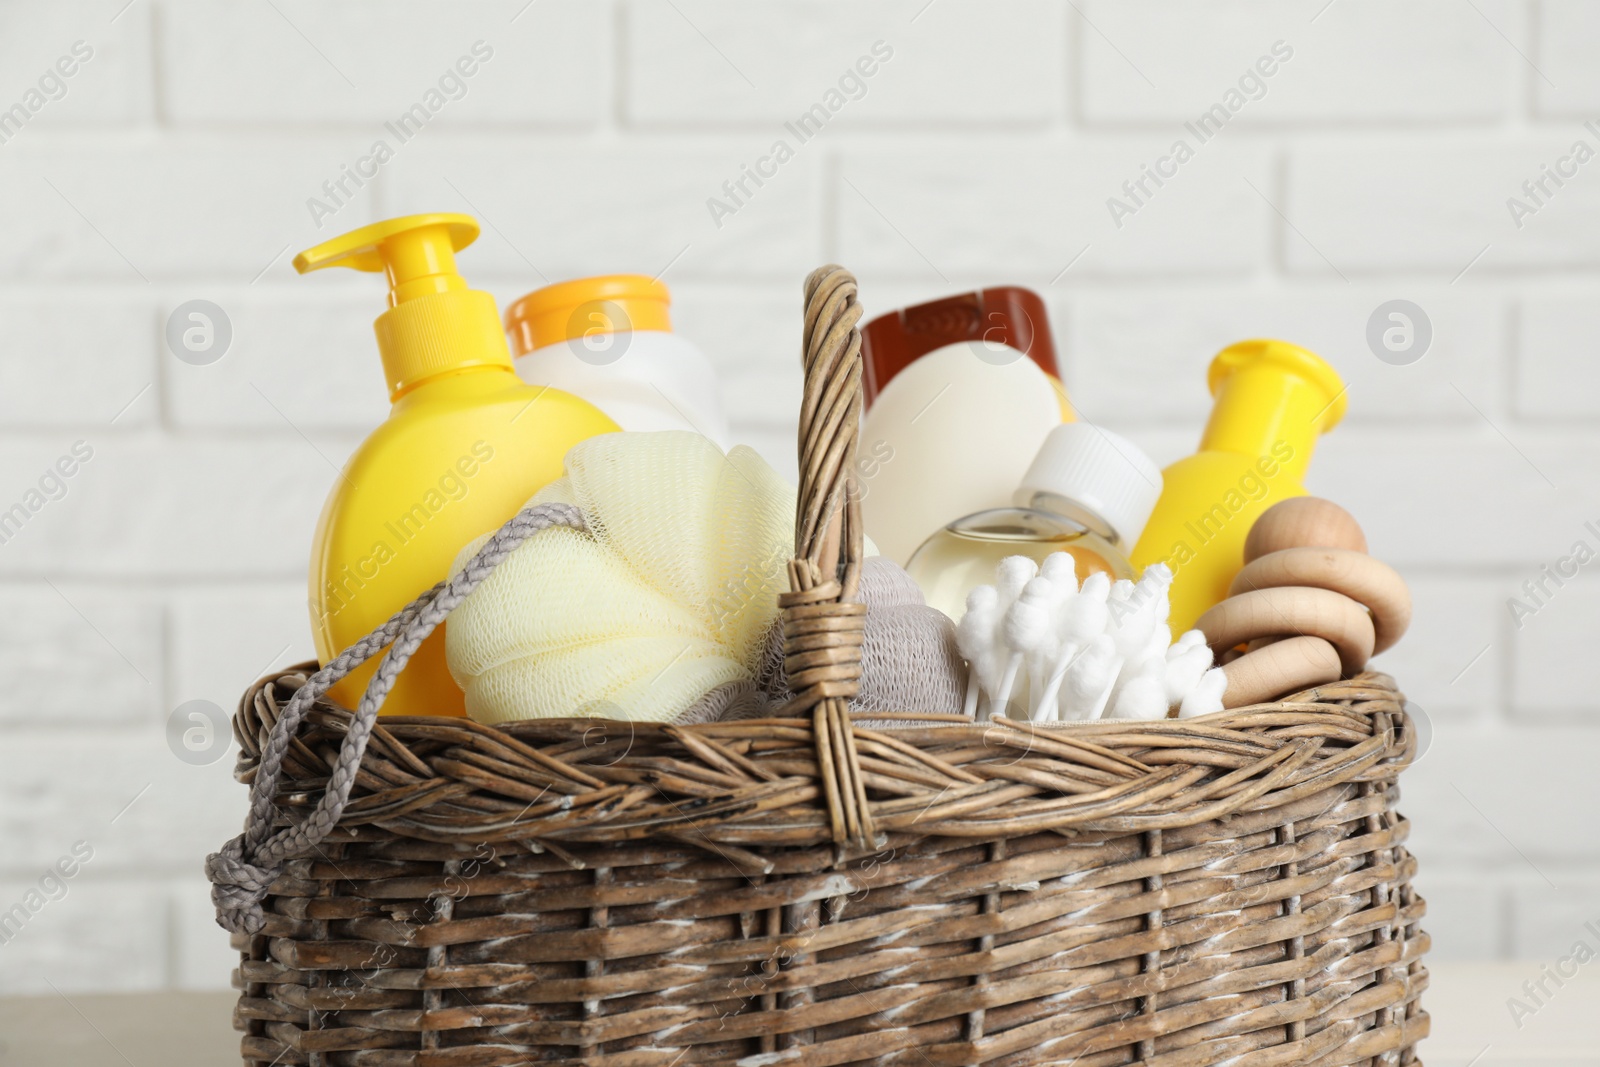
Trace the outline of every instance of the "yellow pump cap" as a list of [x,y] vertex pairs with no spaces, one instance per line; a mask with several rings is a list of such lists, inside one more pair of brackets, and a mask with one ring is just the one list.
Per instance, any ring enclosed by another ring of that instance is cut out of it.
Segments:
[[364,272],[384,272],[388,280],[390,309],[375,319],[374,327],[392,401],[423,380],[440,374],[479,366],[513,366],[492,295],[469,287],[456,269],[454,253],[470,245],[481,232],[477,222],[467,214],[432,213],[399,217],[365,226],[299,253],[292,262],[299,273],[340,265]]
[[543,287],[515,301],[507,310],[505,326],[514,352],[518,357],[541,347],[594,334],[637,330],[670,331],[670,292],[663,283],[644,275],[621,274],[584,278]]

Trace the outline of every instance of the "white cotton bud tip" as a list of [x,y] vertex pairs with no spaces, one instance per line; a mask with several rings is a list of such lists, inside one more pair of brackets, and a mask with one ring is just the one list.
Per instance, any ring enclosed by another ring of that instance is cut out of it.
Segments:
[[979,625],[980,613],[969,611],[957,626],[956,630],[957,648],[961,655],[970,662],[976,663],[987,643],[987,627]]
[[1030,588],[1037,590],[1036,599],[1050,611],[1053,619],[1071,597],[1075,597],[1076,592],[1075,588],[1052,579],[1041,569],[1039,576],[1033,579],[1024,589],[1024,596]]
[[1182,701],[1179,712],[1180,717],[1187,718],[1214,713],[1223,710],[1223,694],[1227,686],[1227,675],[1221,668],[1212,668],[1205,673],[1193,689]]
[[1090,597],[1104,602],[1110,593],[1111,585],[1111,579],[1103,572],[1095,572],[1084,579],[1080,589],[1080,595]]
[[1055,591],[1054,585],[1047,577],[1039,576],[1032,579],[1024,586],[1019,599],[1025,599],[1037,604],[1047,604],[1053,599]]
[[[1181,703],[1198,684],[1213,664],[1211,650],[1204,645],[1180,650],[1178,654],[1167,659],[1165,676],[1166,694],[1169,703]],[[1173,649],[1180,648],[1174,644]]]
[[1153,620],[1160,623],[1164,623],[1170,618],[1171,606],[1169,595],[1169,586],[1165,584],[1157,584],[1146,594],[1149,602],[1145,609]]
[[1038,574],[1037,564],[1030,557],[1020,556],[1010,556],[1002,559],[996,568],[996,586],[1001,604],[1009,604],[1015,600],[1029,581],[1033,580]]
[[1038,565],[1031,557],[1023,555],[1013,555],[1002,558],[997,565],[997,574],[1004,576],[1017,576],[1022,585],[1038,575]]
[[956,627],[957,649],[977,670],[982,658],[992,647],[998,613],[998,596],[993,586],[979,586],[969,593],[967,599],[967,609]]
[[1038,593],[1030,583],[1016,603],[1007,611],[1003,626],[1004,638],[1008,647],[1017,652],[1032,651],[1050,634],[1051,614],[1038,600]]
[[1153,595],[1141,589],[1136,596],[1143,596],[1143,600],[1124,602],[1117,600],[1113,588],[1113,598],[1108,603],[1108,613],[1110,617],[1110,631],[1116,639],[1119,654],[1130,660],[1141,659],[1158,621],[1149,609]]
[[1077,587],[1076,560],[1069,554],[1064,552],[1056,552],[1048,555],[1040,566],[1039,574],[1060,586],[1069,586],[1075,591]]
[[1174,644],[1168,654],[1169,659],[1193,647],[1207,646],[1207,639],[1203,633],[1195,628],[1182,633]]
[[1091,641],[1105,633],[1109,618],[1109,610],[1103,598],[1094,594],[1087,595],[1081,594],[1067,604],[1060,626],[1063,639],[1073,643],[1082,644]]
[[1173,576],[1169,566],[1161,561],[1146,567],[1141,576],[1141,584],[1146,582],[1163,587],[1170,586],[1173,580]]
[[967,608],[957,626],[958,633],[989,634],[1000,612],[997,596],[993,586],[980,586],[972,591],[967,598]]
[[1158,675],[1141,673],[1126,683],[1117,697],[1111,713],[1112,717],[1125,719],[1154,720],[1166,718],[1169,707],[1162,678]]
[[1171,644],[1170,628],[1163,623],[1155,626],[1147,637],[1144,647],[1135,658],[1139,663],[1156,662],[1164,662],[1166,653]]
[[1065,704],[1062,718],[1084,718],[1090,713],[1096,700],[1112,682],[1118,659],[1112,639],[1103,634],[1094,639],[1079,656],[1067,674],[1064,689]]

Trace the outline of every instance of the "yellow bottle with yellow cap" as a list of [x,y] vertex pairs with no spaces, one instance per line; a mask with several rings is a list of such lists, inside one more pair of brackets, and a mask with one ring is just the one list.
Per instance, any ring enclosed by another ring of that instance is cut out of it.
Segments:
[[[504,525],[538,489],[561,476],[567,449],[585,438],[617,430],[615,423],[586,401],[560,391],[529,386],[517,379],[493,297],[468,287],[455,267],[454,254],[477,238],[480,229],[471,216],[427,213],[372,224],[300,253],[293,262],[300,273],[333,266],[387,274],[390,306],[373,324],[392,405],[391,416],[356,449],[335,483],[319,520],[310,569],[310,604],[317,655],[323,664],[379,625],[447,575],[455,555],[473,538]],[[382,709],[385,714],[465,715],[464,698],[447,669],[443,626],[424,642],[397,679]],[[379,661],[375,658],[331,689],[332,698],[354,709]]]
[[518,299],[507,309],[506,324],[519,375],[531,384],[552,386],[579,395],[604,411],[626,431],[679,430],[698,431],[726,450],[729,432],[721,409],[717,376],[709,359],[691,343],[671,331],[669,289],[649,276],[620,274],[579,279],[547,286]]
[[1202,613],[1222,599],[1243,562],[1244,539],[1258,516],[1280,500],[1305,494],[1303,480],[1316,438],[1338,424],[1346,409],[1345,386],[1336,371],[1318,356],[1300,347],[1277,340],[1250,340],[1231,345],[1213,358],[1207,377],[1215,404],[1197,452],[1163,470],[1163,491],[1130,558],[1137,569],[1162,561],[1172,569],[1170,627],[1175,634],[1191,628]]

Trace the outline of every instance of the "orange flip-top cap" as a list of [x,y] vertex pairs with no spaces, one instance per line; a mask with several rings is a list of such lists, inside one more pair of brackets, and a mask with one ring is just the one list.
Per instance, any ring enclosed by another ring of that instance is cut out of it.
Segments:
[[594,334],[638,330],[670,331],[670,292],[664,284],[645,275],[621,274],[578,279],[543,287],[511,303],[504,316],[513,354],[519,356],[545,346]]

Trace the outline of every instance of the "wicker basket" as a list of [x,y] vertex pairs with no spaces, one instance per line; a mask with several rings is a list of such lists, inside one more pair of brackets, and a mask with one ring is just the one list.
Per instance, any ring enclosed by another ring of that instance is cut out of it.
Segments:
[[246,1063],[381,1067],[489,1067],[533,1063],[668,1067],[679,1064],[1170,1065],[1410,1064],[1429,1023],[1417,1000],[1427,983],[1406,820],[1396,813],[1397,776],[1415,754],[1416,734],[1390,679],[1373,673],[1257,706],[1190,720],[1048,724],[909,714],[876,731],[851,723],[863,609],[851,602],[860,557],[860,516],[848,487],[861,389],[854,279],[835,267],[808,278],[797,556],[783,603],[795,718],[685,726],[554,718],[489,729],[466,720],[386,717],[371,727],[372,692],[359,714],[292,695],[321,688],[311,665],[263,679],[240,702],[240,780],[270,785],[263,809],[283,834],[334,808],[326,828],[299,838],[279,869],[253,868],[252,842],[234,842],[233,902],[254,870],[263,916],[235,941],[242,953],[236,1019]]

